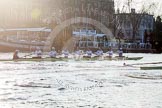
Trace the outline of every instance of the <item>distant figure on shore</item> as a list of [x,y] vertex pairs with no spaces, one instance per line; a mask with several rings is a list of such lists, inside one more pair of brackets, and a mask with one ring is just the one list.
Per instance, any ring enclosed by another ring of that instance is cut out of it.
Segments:
[[66,49],[62,51],[62,53],[64,56],[64,58],[68,58],[69,54],[69,51]]
[[123,57],[123,51],[121,47],[118,51],[119,57]]
[[19,50],[15,50],[14,54],[13,55],[13,60],[19,59],[18,52],[19,54]]
[[34,53],[35,53],[36,57],[41,58],[42,54],[42,52],[40,48],[38,47],[37,47]]
[[52,47],[50,52],[49,53],[49,57],[54,58],[56,58],[57,54],[57,53],[54,47]]

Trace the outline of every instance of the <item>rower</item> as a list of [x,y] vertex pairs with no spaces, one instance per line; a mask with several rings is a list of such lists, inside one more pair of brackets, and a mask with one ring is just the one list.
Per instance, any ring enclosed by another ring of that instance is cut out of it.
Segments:
[[50,52],[49,51],[49,56],[52,58],[56,58],[57,54],[57,53],[54,47],[53,46]]
[[41,58],[42,54],[42,52],[40,48],[38,46],[35,52],[36,56],[36,58]]
[[80,51],[78,47],[77,50],[75,52],[75,57],[74,55],[75,59],[78,58],[76,59],[81,59],[83,54],[83,51],[81,49]]
[[118,51],[119,57],[123,57],[123,51],[121,47]]
[[91,58],[92,54],[92,52],[88,47],[88,50],[86,52],[87,57],[90,58]]
[[107,53],[109,58],[112,58],[113,56],[113,52],[111,48],[110,49]]
[[76,51],[75,52],[76,55],[81,55],[82,53],[82,51],[80,50],[78,50]]
[[66,49],[62,51],[62,53],[64,56],[64,58],[68,58],[69,54],[69,51]]
[[99,48],[96,53],[96,55],[100,57],[101,56],[103,55],[103,50],[100,48]]
[[77,49],[75,52],[75,54],[80,56],[81,54],[82,56],[83,52],[82,50],[79,50],[78,46]]
[[19,50],[15,50],[14,54],[13,55],[13,60],[19,59],[18,52],[19,54]]

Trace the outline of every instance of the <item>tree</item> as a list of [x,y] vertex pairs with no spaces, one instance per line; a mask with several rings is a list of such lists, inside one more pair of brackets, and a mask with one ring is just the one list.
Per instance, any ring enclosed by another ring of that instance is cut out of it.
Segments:
[[162,20],[160,16],[157,16],[155,24],[156,37],[157,39],[155,40],[159,40],[162,41],[161,35],[162,33],[161,34],[162,30]]
[[162,20],[160,16],[157,16],[156,19],[155,24],[156,38],[154,45],[154,49],[155,48],[157,53],[161,53],[162,49],[162,36],[161,38],[162,34]]
[[136,36],[137,33],[140,26],[142,20],[144,19],[145,15],[147,15],[150,11],[154,10],[156,6],[155,7],[155,3],[152,3],[148,5],[144,5],[143,3],[141,10],[140,9],[139,13],[134,13],[136,12],[132,10],[131,15],[130,13],[130,18],[132,25],[132,38],[133,42],[135,42]]
[[[122,13],[120,13],[120,17],[119,17],[115,20],[120,20],[115,22],[120,22],[120,26],[121,26],[120,29],[122,29],[118,31],[121,31],[123,29],[121,25],[124,24],[122,23],[127,23],[128,19],[130,21],[131,27],[129,28],[132,28],[132,34],[131,38],[134,43],[136,40],[136,36],[139,30],[141,23],[142,20],[145,19],[145,16],[148,15],[149,12],[154,10],[156,7],[155,3],[154,2],[148,5],[143,4],[141,7],[141,9],[137,12],[135,12],[135,9],[132,9],[133,4],[133,0],[127,0],[127,2],[126,2],[124,7],[123,5]],[[118,27],[119,29],[119,24],[116,24],[116,27],[113,27],[116,29],[113,31],[117,31]],[[124,17],[129,16],[126,18]],[[127,9],[124,9],[125,8]],[[126,11],[123,11],[124,10]]]

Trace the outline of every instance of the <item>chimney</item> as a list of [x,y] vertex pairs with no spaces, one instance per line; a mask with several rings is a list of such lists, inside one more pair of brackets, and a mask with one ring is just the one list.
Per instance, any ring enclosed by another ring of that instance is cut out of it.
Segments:
[[121,13],[120,12],[119,7],[117,10],[117,14]]
[[131,13],[135,13],[135,9],[133,7],[131,10]]

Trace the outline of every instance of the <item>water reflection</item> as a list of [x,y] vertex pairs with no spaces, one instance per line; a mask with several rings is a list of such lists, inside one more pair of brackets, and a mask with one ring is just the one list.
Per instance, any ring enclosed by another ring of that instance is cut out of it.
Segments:
[[126,67],[122,65],[125,62],[129,64],[148,62],[155,62],[161,59],[162,61],[161,55],[157,55],[154,61],[149,60],[148,58],[155,56],[153,55],[140,54],[140,56],[145,56],[145,58],[139,61],[100,61],[90,62],[83,61],[77,62],[72,61],[70,62],[18,62],[0,62],[0,106],[4,108],[56,108],[68,108],[105,108],[109,107],[116,108],[140,108],[144,107],[151,108],[157,108],[162,105],[161,101],[162,99],[162,91],[161,93],[162,85],[162,72],[159,70],[152,70],[150,71],[142,70],[138,67]]

